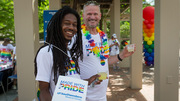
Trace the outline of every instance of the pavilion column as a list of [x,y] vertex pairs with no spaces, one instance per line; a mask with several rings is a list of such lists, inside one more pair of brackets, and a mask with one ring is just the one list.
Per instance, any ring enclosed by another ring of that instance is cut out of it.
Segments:
[[131,82],[130,87],[133,89],[141,89],[142,87],[142,41],[143,43],[142,36],[142,19],[143,21],[142,16],[142,0],[131,0],[131,7],[130,5],[131,13],[130,21],[131,25],[130,28],[131,30],[130,35],[131,37],[130,41],[132,44],[136,44],[136,52],[131,56],[130,61],[131,77]]
[[110,7],[110,36],[111,34],[111,37],[114,32],[114,7],[113,6],[115,5],[111,4]]
[[[114,0],[113,3],[114,7],[113,5],[114,9],[114,14],[113,12],[114,17],[113,15],[114,19],[113,17],[114,21],[114,32],[117,36],[117,38],[120,42],[120,0]],[[112,32],[112,34],[113,34],[113,33]]]
[[58,9],[62,8],[61,0],[49,0],[49,9],[52,10],[60,10]]
[[[178,101],[179,83],[179,36],[180,32],[179,28],[180,24],[179,20],[180,16],[179,14],[180,6],[180,1],[178,0],[173,0],[173,2],[169,2],[169,0],[155,0],[155,39],[154,43],[155,49],[155,57],[154,61],[155,67],[154,65],[155,71],[155,86],[154,101]],[[169,7],[167,6],[172,5],[174,6]]]
[[106,33],[107,32],[107,28],[106,19],[105,17],[103,22],[104,28],[104,32]]
[[17,61],[17,65],[18,85],[18,100],[21,101],[34,101],[37,95],[37,91],[35,78],[34,71],[34,64],[35,52],[36,54],[38,47],[39,49],[39,31],[38,12],[38,0],[14,0],[14,14],[15,30],[16,50]]
[[70,7],[73,8],[73,6],[74,0],[70,0]]
[[79,15],[81,11],[81,7],[79,3],[77,5],[77,11]]

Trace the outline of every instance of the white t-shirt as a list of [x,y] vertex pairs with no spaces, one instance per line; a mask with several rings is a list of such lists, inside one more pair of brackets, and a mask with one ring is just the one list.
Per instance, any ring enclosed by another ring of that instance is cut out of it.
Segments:
[[14,48],[12,44],[7,44],[7,46],[5,46],[1,44],[0,46],[1,56],[1,60],[4,60],[8,58],[9,60],[11,57],[11,50],[12,52]]
[[13,50],[13,54],[16,54],[16,45]]
[[[49,52],[48,51],[49,46],[45,46],[47,47],[43,47],[39,52],[37,56],[36,63],[37,61],[37,73],[36,80],[38,81],[42,81],[50,83],[50,88],[49,90],[51,94],[51,96],[53,95],[55,88],[55,82],[53,81],[54,77],[54,71],[52,67],[53,67],[53,56],[51,48]],[[69,68],[67,75],[67,76],[72,77],[79,78],[80,80],[80,75],[76,72],[75,68],[71,68],[71,72]]]
[[[100,62],[101,61],[100,57],[96,57],[93,53],[94,52],[88,51],[92,49],[92,48],[88,42],[88,41],[85,37],[83,33],[82,37],[83,41],[83,61],[79,60],[78,63],[79,61],[80,73],[81,79],[88,79],[92,76],[98,73],[99,72],[107,72],[109,77],[109,75],[108,62],[106,58],[105,60],[105,64],[103,67]],[[106,98],[106,92],[108,84],[108,79],[101,81],[101,84],[93,86],[95,87],[93,88],[89,86],[88,88],[86,101],[104,101],[108,100]],[[100,35],[98,34],[96,35],[91,35],[95,42],[96,46],[100,47],[101,45]]]
[[[115,46],[110,47],[110,55],[113,56],[119,54],[119,47],[117,45],[113,45]],[[108,43],[109,43],[109,46],[117,42],[120,46],[120,44],[119,42],[116,38],[115,40],[110,39]]]
[[13,55],[15,55],[14,59],[16,59],[16,54],[15,56],[16,52],[16,45],[13,50]]

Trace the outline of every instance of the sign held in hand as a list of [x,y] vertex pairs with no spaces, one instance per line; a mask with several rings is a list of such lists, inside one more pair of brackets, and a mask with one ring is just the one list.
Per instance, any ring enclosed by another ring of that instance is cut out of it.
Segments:
[[59,100],[64,101],[86,101],[86,97],[87,91],[88,82],[80,79],[64,76],[59,76],[58,81],[56,85],[56,86],[52,100],[53,101],[61,101]]

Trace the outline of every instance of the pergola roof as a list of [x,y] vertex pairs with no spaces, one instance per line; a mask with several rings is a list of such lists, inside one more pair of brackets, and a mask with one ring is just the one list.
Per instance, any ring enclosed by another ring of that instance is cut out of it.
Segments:
[[[125,12],[130,6],[130,0],[120,0],[120,12],[121,16],[120,17],[121,21],[124,20],[129,20],[129,15],[131,14],[125,14]],[[105,14],[108,14],[109,14],[110,8],[111,3],[112,5],[113,0],[93,0],[100,4],[101,12]],[[77,6],[80,5],[80,9],[83,9],[83,5],[88,1],[92,1],[90,0],[73,0],[72,8],[73,7],[75,9],[77,9]],[[70,3],[71,3],[70,1],[72,0],[62,0],[62,6],[69,5],[67,6],[71,6]],[[108,18],[109,15],[107,15]]]

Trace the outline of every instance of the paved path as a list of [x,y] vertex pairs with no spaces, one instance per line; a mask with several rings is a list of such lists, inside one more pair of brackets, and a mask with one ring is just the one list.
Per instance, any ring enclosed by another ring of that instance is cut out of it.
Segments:
[[128,68],[121,68],[121,69],[117,71],[113,71],[112,67],[111,69],[110,67],[110,76],[109,85],[107,91],[107,100],[110,101],[154,101],[154,69],[152,68],[144,68],[143,71],[143,84],[142,89],[136,90],[132,90],[134,89],[129,88],[130,80],[130,72]]

